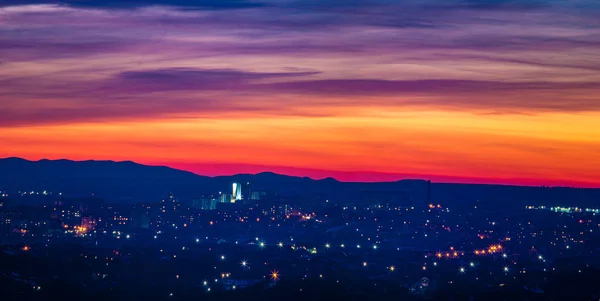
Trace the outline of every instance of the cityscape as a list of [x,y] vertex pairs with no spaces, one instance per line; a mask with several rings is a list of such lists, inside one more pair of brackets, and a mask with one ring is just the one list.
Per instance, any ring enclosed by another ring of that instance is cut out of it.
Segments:
[[464,301],[600,301],[600,0],[0,0],[0,301]]
[[302,200],[287,198],[247,180],[197,192],[197,197],[183,199],[178,197],[177,191],[167,191],[145,202],[119,203],[95,195],[79,196],[52,190],[13,191],[5,188],[0,192],[0,223],[2,247],[2,282],[8,292],[29,300],[54,300],[59,298],[188,300],[200,298],[231,299],[275,296],[279,294],[293,294],[299,299],[341,295],[353,298],[384,298],[447,300],[452,299],[491,300],[513,298],[528,300],[570,298],[590,299],[599,297],[595,280],[599,276],[600,224],[599,208],[520,203],[499,204],[482,200],[448,203],[435,200],[435,185],[425,180],[419,187],[420,198],[407,197],[407,191],[367,191],[364,198],[343,198],[325,199],[315,196]]

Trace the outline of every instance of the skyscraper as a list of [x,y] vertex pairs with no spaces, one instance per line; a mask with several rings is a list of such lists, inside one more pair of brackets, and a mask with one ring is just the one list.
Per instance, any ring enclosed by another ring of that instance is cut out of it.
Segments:
[[242,193],[242,198],[245,200],[250,200],[252,197],[252,185],[250,182],[246,182],[244,185]]
[[251,204],[254,199],[252,196],[253,192],[253,188],[251,183],[250,182],[246,182],[243,186],[242,193],[243,204],[246,205]]
[[242,200],[242,186],[240,183],[234,182],[233,185],[233,189],[232,193],[231,202],[234,203],[237,201]]
[[176,212],[180,205],[176,198],[174,196],[170,190],[168,197],[164,199],[162,199],[160,204],[161,206],[160,208],[162,213],[172,212]]
[[215,210],[216,208],[217,201],[216,198],[203,198],[201,201],[201,210]]
[[224,193],[220,193],[218,199],[220,203],[230,203],[232,200],[232,195],[230,194]]
[[[194,209],[207,210],[215,210],[217,202],[223,202],[221,199],[222,194],[218,196],[208,195],[210,196],[204,196],[200,198],[192,200],[192,206]],[[231,201],[227,198],[227,202]]]
[[177,212],[179,211],[180,205],[178,201],[170,191],[168,197],[161,200],[159,209],[160,209],[156,223],[157,229],[173,223],[177,218]]
[[430,204],[431,198],[431,182],[429,179],[427,182],[427,204]]

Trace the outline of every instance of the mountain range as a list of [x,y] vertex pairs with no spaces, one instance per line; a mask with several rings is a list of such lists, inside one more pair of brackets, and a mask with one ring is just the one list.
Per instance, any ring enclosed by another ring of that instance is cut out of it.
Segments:
[[171,191],[184,201],[206,194],[222,192],[230,193],[233,182],[251,182],[254,188],[290,201],[317,202],[330,199],[332,203],[361,201],[372,202],[381,201],[391,196],[399,196],[406,204],[420,205],[428,202],[447,203],[455,207],[479,201],[500,206],[549,205],[592,207],[600,207],[600,189],[590,189],[559,187],[538,187],[499,185],[432,183],[429,188],[426,180],[407,180],[373,183],[341,182],[331,178],[317,180],[304,177],[287,176],[268,172],[256,174],[241,174],[229,176],[209,177],[167,167],[142,165],[134,162],[50,160],[31,161],[19,158],[0,159],[0,190],[11,191],[46,191],[61,192],[66,195],[83,196],[93,195],[104,198],[108,202],[122,203],[143,202],[155,202]]

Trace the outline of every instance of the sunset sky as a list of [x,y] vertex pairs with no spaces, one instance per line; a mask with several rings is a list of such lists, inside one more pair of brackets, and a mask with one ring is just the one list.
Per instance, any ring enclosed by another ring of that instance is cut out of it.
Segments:
[[373,181],[421,178],[444,182],[490,183],[600,187],[600,2],[593,0],[256,0],[208,0],[204,1],[162,0],[57,1],[5,0],[0,2],[0,157],[20,157],[28,159],[129,160],[147,164],[166,165],[206,175],[220,175],[268,171],[315,178],[332,177],[347,181]]

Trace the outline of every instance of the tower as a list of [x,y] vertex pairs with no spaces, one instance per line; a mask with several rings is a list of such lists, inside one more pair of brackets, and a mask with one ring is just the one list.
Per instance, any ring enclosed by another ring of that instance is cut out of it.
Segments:
[[175,212],[180,206],[179,202],[177,200],[174,196],[170,190],[167,198],[161,200],[161,206],[160,208],[163,213],[171,212]]
[[244,185],[244,188],[242,194],[242,198],[245,200],[251,200],[252,198],[252,185],[250,182],[246,182]]
[[256,200],[253,197],[253,192],[252,185],[250,182],[246,182],[243,186],[242,195],[243,203],[246,205],[251,204],[253,200]]
[[231,202],[234,203],[237,201],[242,200],[242,186],[240,183],[234,182],[232,186],[233,190],[232,191]]
[[427,182],[427,204],[431,204],[431,182],[429,179]]

